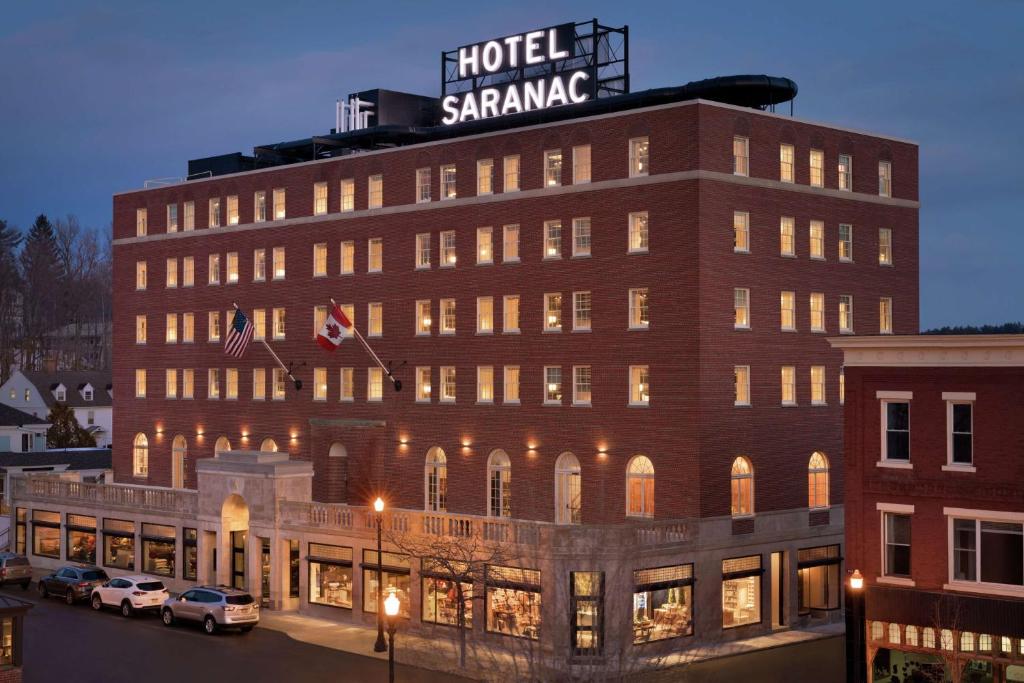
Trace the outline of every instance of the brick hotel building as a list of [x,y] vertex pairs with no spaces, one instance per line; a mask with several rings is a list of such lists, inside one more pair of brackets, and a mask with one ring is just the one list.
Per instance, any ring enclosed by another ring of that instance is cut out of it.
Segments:
[[[523,551],[517,567],[490,567],[471,629],[481,639],[527,638],[565,656],[685,650],[695,642],[741,638],[839,616],[842,551],[842,355],[825,341],[830,334],[910,334],[918,330],[918,149],[910,142],[801,120],[726,101],[634,94],[544,112],[452,125],[437,134],[320,158],[286,159],[295,149],[327,149],[344,134],[274,146],[276,166],[247,168],[241,156],[204,160],[210,177],[114,195],[114,370],[115,402],[114,486],[88,496],[64,483],[27,481],[18,490],[19,536],[33,554],[43,533],[52,562],[73,557],[72,532],[94,535],[100,565],[165,573],[173,586],[213,580],[245,586],[273,607],[372,624],[377,562],[369,501],[381,494],[391,514],[428,534],[498,524],[502,538]],[[444,585],[416,558],[385,552],[385,581],[403,600],[403,615],[425,630],[451,619]],[[313,341],[333,296],[406,386],[397,393],[354,339],[329,355]],[[255,321],[257,339],[264,339],[305,384],[297,392],[258,341],[238,360],[222,353],[234,301]]]

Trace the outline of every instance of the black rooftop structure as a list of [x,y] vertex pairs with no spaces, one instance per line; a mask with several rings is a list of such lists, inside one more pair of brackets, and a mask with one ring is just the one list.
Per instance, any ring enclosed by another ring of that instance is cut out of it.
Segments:
[[28,425],[46,425],[50,423],[46,419],[38,418],[28,413],[0,403],[0,427],[22,427]]

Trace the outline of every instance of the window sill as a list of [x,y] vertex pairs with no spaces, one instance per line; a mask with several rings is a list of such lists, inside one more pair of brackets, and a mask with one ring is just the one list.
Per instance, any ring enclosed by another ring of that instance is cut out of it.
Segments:
[[589,402],[578,402],[574,401],[572,404],[573,407],[577,407],[588,408],[592,407],[592,404]]
[[502,262],[504,264],[517,264],[521,262],[520,259],[516,258],[511,258],[507,259],[503,259]]
[[573,259],[587,259],[591,258],[592,255],[589,253],[585,253],[575,254],[575,252],[572,256]]
[[908,587],[913,587],[917,585],[914,580],[909,578],[883,576],[879,576],[875,578],[876,583]]
[[544,329],[543,331],[542,329],[542,334],[559,334],[563,331],[560,329]]
[[842,263],[854,263],[854,260],[850,258],[839,258],[839,262]]
[[510,405],[517,406],[521,405],[519,400],[505,400],[504,402],[503,400],[503,405]]
[[731,519],[735,521],[742,520],[752,520],[756,517],[754,513],[749,513],[747,514],[737,514],[731,515]]
[[589,333],[593,332],[591,328],[582,328],[578,329],[574,329],[570,332],[574,333]]
[[956,472],[975,473],[976,471],[976,467],[972,465],[960,464],[946,464],[941,467],[942,471]]
[[795,253],[780,253],[780,256],[784,258],[796,259],[797,257]]
[[627,255],[645,254],[649,253],[648,250],[644,249],[636,249],[634,250],[632,249],[627,251]]
[[626,329],[629,331],[647,331],[649,328],[649,326],[630,326]]
[[552,401],[544,401],[542,405],[546,407],[560,407],[563,405],[561,401],[556,402]]
[[780,331],[782,332],[795,333],[799,331],[795,328],[780,328]]
[[490,261],[479,261],[474,265],[479,266],[490,266],[494,265],[494,261],[492,260]]
[[479,330],[475,332],[475,336],[491,336],[495,333],[492,331],[481,331]]
[[955,581],[943,584],[943,590],[951,590],[961,592],[969,592],[1002,596],[1019,597],[1024,597],[1024,587],[977,582]]
[[751,326],[740,326],[734,325],[734,330],[738,330],[747,331],[751,330]]
[[814,407],[827,407],[829,403],[825,402],[813,402],[810,404]]
[[416,271],[427,271],[431,270],[431,266],[429,265],[418,265],[413,269]]
[[913,470],[913,464],[909,462],[881,460],[876,462],[876,467],[883,468],[902,469]]
[[795,402],[782,402],[780,407],[798,407],[799,404]]
[[740,249],[734,248],[734,253],[739,254],[749,254],[751,253],[749,249]]
[[481,400],[477,400],[475,405],[494,405],[494,401],[492,400],[483,401]]
[[501,334],[510,335],[517,335],[521,334],[521,333],[520,329],[516,329],[503,330]]
[[813,256],[813,255],[809,257],[809,260],[822,262],[826,262],[826,258],[822,256]]
[[632,408],[648,408],[650,403],[631,402],[626,405]]

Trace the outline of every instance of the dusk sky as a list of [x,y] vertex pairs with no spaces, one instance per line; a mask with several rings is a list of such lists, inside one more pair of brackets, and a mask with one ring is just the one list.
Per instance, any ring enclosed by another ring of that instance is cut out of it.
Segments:
[[187,160],[326,132],[333,126],[335,98],[375,86],[437,96],[440,52],[470,42],[594,16],[609,25],[629,24],[633,91],[739,72],[792,77],[801,88],[794,107],[797,117],[915,140],[920,144],[921,327],[1024,320],[1024,131],[1024,2],[1013,0],[946,2],[769,3],[697,2],[359,2],[151,2],[61,3],[35,0],[7,3],[0,15],[0,218],[26,229],[37,214],[76,214],[85,226],[108,227],[112,193],[141,187],[145,179],[185,176]]

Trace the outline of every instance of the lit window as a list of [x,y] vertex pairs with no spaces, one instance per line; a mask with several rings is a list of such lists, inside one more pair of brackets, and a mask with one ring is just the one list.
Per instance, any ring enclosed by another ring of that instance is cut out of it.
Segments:
[[456,299],[440,299],[439,311],[441,318],[440,335],[453,335],[456,331]]
[[493,403],[494,399],[493,380],[493,366],[477,366],[477,403]]
[[238,396],[238,370],[234,368],[227,368],[225,371],[225,398],[229,400],[237,400]]
[[328,211],[328,188],[326,182],[318,182],[314,184],[313,193],[314,215],[325,215]]
[[550,187],[562,185],[562,155],[561,150],[549,150],[544,153],[545,186]]
[[647,211],[637,213],[633,213],[629,214],[629,254],[643,253],[647,253]]
[[326,277],[327,273],[327,243],[316,243],[313,248],[313,277]]
[[374,209],[381,208],[383,204],[383,176],[378,174],[369,177],[368,182],[368,209]]
[[215,400],[220,398],[220,378],[219,369],[215,368],[210,368],[208,371],[208,390],[207,395],[209,399]]
[[592,297],[589,291],[573,292],[573,331],[589,331],[591,328],[591,317]]
[[556,488],[555,497],[556,513],[555,518],[557,524],[580,524],[582,520],[581,495],[581,470],[578,459],[571,452],[564,452],[557,458],[555,465],[555,478]]
[[512,155],[510,156],[505,156],[503,160],[503,192],[509,192],[519,191],[520,187],[520,159],[519,155]]
[[281,220],[286,218],[286,194],[284,188],[278,188],[273,190],[273,204],[274,220]]
[[925,627],[922,631],[922,647],[927,648],[936,648],[935,633],[933,628],[929,627]]
[[482,227],[477,229],[477,264],[493,264],[493,232],[491,227]]
[[345,241],[340,243],[340,274],[345,275],[350,275],[354,273],[354,269],[355,249],[354,242],[350,241]]
[[477,334],[489,334],[493,333],[493,297],[477,297]]
[[813,259],[825,259],[824,244],[824,222],[813,220],[809,224],[809,234],[810,256]]
[[653,465],[649,458],[643,455],[636,455],[628,462],[626,485],[627,504],[626,515],[630,517],[652,518],[654,513],[654,495],[655,473]]
[[229,284],[236,284],[239,278],[238,261],[238,256],[237,252],[230,252],[226,254],[226,282]]
[[215,285],[220,285],[220,254],[210,254],[209,263],[209,267],[206,280],[208,284]]
[[371,273],[382,272],[382,257],[383,249],[382,238],[372,238],[368,240],[368,261],[367,272]]
[[753,473],[751,464],[747,458],[740,456],[733,461],[731,469],[731,516],[743,516],[752,515],[754,511],[753,502]]
[[795,293],[791,291],[782,291],[780,298],[780,314],[781,318],[780,323],[782,330],[791,331],[796,329],[795,320]]
[[326,322],[328,314],[328,307],[323,305],[314,306],[313,313],[313,317],[312,338],[315,340],[319,332],[323,327]]
[[825,332],[824,309],[824,293],[811,293],[809,298],[810,316],[810,327],[813,332]]
[[839,260],[845,262],[849,262],[853,260],[852,242],[852,236],[853,226],[848,224],[839,224]]
[[168,288],[177,288],[178,278],[177,258],[170,258],[166,260],[166,279],[165,286]]
[[286,376],[283,369],[276,367],[272,369],[272,400],[278,401],[286,399]]
[[253,253],[253,282],[262,282],[266,280],[266,254],[265,249],[255,249]]
[[947,449],[948,453],[947,460],[948,465],[957,465],[970,466],[973,462],[973,401],[964,399],[947,399]]
[[561,366],[545,366],[544,371],[544,404],[556,404],[560,405],[562,401],[562,391]]
[[148,221],[147,216],[147,209],[141,208],[136,210],[137,236],[146,236],[148,228],[147,225]]
[[750,249],[749,234],[749,213],[736,211],[734,214],[734,252],[745,253],[749,253]]
[[739,406],[750,406],[750,371],[749,366],[734,366],[734,378],[735,392],[734,405]]
[[340,195],[341,199],[340,204],[342,212],[349,212],[354,211],[355,185],[354,179],[344,179],[340,181]]
[[911,573],[911,515],[889,512],[883,512],[884,556],[883,575],[890,577],[909,577]]
[[173,313],[168,313],[166,316],[165,343],[172,344],[178,342],[178,337],[177,314]]
[[892,299],[889,297],[882,297],[879,301],[879,334],[892,334],[893,330],[892,325]]
[[138,261],[136,264],[136,290],[145,290],[147,287],[147,266],[145,261]]
[[750,306],[749,289],[743,288],[734,288],[734,329],[750,329]]
[[448,164],[440,167],[441,189],[441,200],[452,199],[457,198],[456,173],[456,168],[455,164]]
[[734,175],[749,176],[749,139],[741,136],[733,136]]
[[[635,645],[689,635],[693,634],[693,564],[633,570],[633,641]],[[673,614],[673,618],[665,619],[660,616],[667,613]]]
[[168,204],[166,207],[166,223],[167,227],[166,231],[169,233],[177,232],[178,228],[178,204]]
[[795,237],[794,218],[790,217],[782,217],[780,221],[780,254],[783,256],[795,256]]
[[519,366],[504,366],[504,404],[519,404],[520,400],[519,384],[520,380],[520,370]]
[[416,378],[416,389],[415,398],[416,402],[430,402],[431,398],[431,367],[417,367],[415,376]]
[[420,300],[416,302],[416,335],[430,335],[432,327],[431,308],[431,304],[430,300]]
[[264,401],[266,398],[266,372],[264,368],[254,368],[252,376],[252,399],[258,401]]
[[883,197],[892,197],[892,177],[891,162],[887,161],[880,161],[878,167],[879,195]]
[[940,634],[940,644],[942,649],[947,651],[952,652],[954,648],[954,639],[952,630],[948,629],[941,629]]
[[447,487],[447,478],[446,455],[441,448],[436,446],[429,449],[426,457],[424,486],[425,492],[425,510],[435,512],[442,512],[446,511]]
[[906,643],[911,646],[915,647],[919,647],[918,631],[917,627],[913,625],[907,625],[905,628],[905,633]]
[[810,176],[810,185],[813,187],[823,187],[824,181],[824,152],[820,150],[815,150],[811,149],[809,158]]
[[852,295],[839,295],[839,324],[840,332],[846,334],[853,334],[853,299]]
[[812,405],[826,405],[825,382],[825,366],[816,366],[810,367],[811,385],[811,401]]
[[254,222],[264,222],[267,218],[267,212],[266,191],[256,191],[254,194]]
[[440,244],[441,260],[440,267],[454,267],[456,264],[456,235],[454,230],[440,232]]
[[350,367],[343,367],[339,369],[339,401],[354,401],[354,368]]
[[506,295],[503,299],[503,333],[510,334],[516,334],[520,332],[519,320],[520,304],[520,299],[518,295]]
[[181,398],[191,400],[194,396],[194,370],[190,369],[182,369],[182,377]]
[[845,154],[838,155],[838,189],[848,191],[852,190],[852,156]]
[[273,280],[283,280],[286,275],[286,253],[284,247],[274,247],[272,252],[273,264]]
[[368,368],[367,381],[367,401],[374,402],[382,401],[383,397],[383,370],[379,367]]
[[148,439],[143,433],[138,433],[133,442],[133,476],[138,477],[144,477],[148,476]]
[[787,144],[780,144],[780,181],[788,183],[794,183],[794,149],[793,145]]
[[511,517],[511,499],[510,495],[511,483],[511,464],[508,456],[503,450],[495,450],[490,455],[488,459],[488,516],[495,517]]
[[781,366],[781,404],[787,406],[796,405],[796,391],[795,370],[795,366]]
[[416,203],[423,203],[431,201],[431,168],[421,168],[416,170]]
[[573,184],[585,184],[591,181],[591,145],[573,146]]
[[556,259],[561,258],[561,221],[545,221],[544,226],[544,250],[543,259]]
[[284,340],[286,337],[286,308],[273,308],[272,313],[272,318],[273,336],[274,340]]
[[383,334],[383,317],[382,303],[378,302],[373,302],[368,304],[367,336],[372,337],[381,337]]
[[193,231],[195,224],[195,210],[194,201],[188,201],[184,203],[184,210],[183,231]]
[[896,623],[890,623],[888,630],[888,641],[891,643],[899,644],[901,641],[900,625]]
[[892,265],[893,261],[892,254],[892,230],[889,228],[879,228],[879,265]]
[[591,388],[592,368],[588,364],[587,366],[573,366],[573,405],[590,405],[592,395]]
[[238,196],[237,195],[227,196],[227,224],[230,226],[239,224]]
[[629,290],[629,329],[647,329],[649,326],[648,303],[648,288],[635,288]]
[[193,287],[194,285],[195,274],[194,257],[190,256],[187,256],[182,258],[182,287]]
[[492,159],[482,159],[477,161],[477,195],[488,195],[493,193],[493,177],[494,167]]
[[454,403],[456,400],[456,368],[453,366],[442,366],[440,370],[441,389],[440,402],[445,403]]
[[212,311],[208,313],[208,342],[219,342],[221,338],[220,323],[220,313],[217,311]]
[[840,405],[844,405],[845,401],[845,372],[844,368],[840,368],[838,380],[839,400]]
[[135,374],[135,398],[146,398],[146,389],[147,371],[144,369],[136,369]]
[[508,263],[515,262],[519,262],[519,225],[505,225],[503,228],[503,262]]
[[254,329],[254,334],[253,339],[257,341],[262,341],[266,339],[266,309],[253,309],[252,314],[252,318]]
[[561,320],[562,298],[561,293],[548,293],[544,295],[544,331],[561,331]]
[[649,366],[645,365],[634,365],[629,367],[630,391],[629,405],[644,406],[649,405],[650,394],[649,377]]
[[136,315],[136,344],[143,344],[147,343],[147,319],[145,315]]

